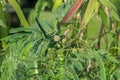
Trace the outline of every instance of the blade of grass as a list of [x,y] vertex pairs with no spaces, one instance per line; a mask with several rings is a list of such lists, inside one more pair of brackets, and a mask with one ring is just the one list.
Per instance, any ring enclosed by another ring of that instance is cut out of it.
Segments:
[[10,4],[13,8],[18,16],[19,19],[21,23],[21,26],[25,27],[29,27],[29,25],[26,19],[25,18],[25,17],[20,7],[16,1],[17,0],[8,0]]

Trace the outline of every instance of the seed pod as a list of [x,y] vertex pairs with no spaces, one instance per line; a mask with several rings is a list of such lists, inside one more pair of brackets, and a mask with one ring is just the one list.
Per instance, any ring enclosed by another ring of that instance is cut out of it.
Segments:
[[56,41],[56,42],[61,40],[60,36],[59,35],[55,35],[54,37],[54,41]]
[[73,5],[69,10],[67,13],[64,17],[61,23],[64,24],[68,22],[71,18],[76,11],[77,13],[77,11],[81,6],[83,4],[84,0],[76,0],[76,1]]

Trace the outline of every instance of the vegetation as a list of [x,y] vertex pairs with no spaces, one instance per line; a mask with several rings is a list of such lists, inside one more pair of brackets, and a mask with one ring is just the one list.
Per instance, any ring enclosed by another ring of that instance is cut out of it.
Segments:
[[[120,80],[120,42],[119,44],[120,38],[120,22],[119,13],[120,9],[118,5],[119,5],[120,0],[69,0],[62,2],[62,0],[38,0],[35,6],[35,10],[29,10],[31,11],[28,19],[25,18],[22,9],[20,8],[19,1],[21,0],[0,0],[0,38],[1,42],[0,55],[0,80]],[[6,7],[7,3],[11,5],[16,13],[19,19],[21,24],[19,28],[11,28],[9,19],[8,8]]]

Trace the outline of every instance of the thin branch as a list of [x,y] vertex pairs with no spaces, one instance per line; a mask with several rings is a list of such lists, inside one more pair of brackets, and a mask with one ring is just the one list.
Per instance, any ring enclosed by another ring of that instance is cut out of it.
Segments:
[[46,39],[47,37],[47,35],[45,31],[42,27],[37,18],[35,18],[36,21],[40,29],[43,33],[45,37]]
[[102,24],[100,30],[99,35],[98,33],[98,38],[97,47],[100,48],[100,44],[101,38],[102,37],[101,34],[103,33],[104,25],[105,24]]

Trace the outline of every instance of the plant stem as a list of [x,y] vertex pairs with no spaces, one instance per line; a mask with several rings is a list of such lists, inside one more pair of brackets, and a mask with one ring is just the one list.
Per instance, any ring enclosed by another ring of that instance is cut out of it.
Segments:
[[47,34],[46,33],[39,22],[37,18],[35,19],[40,29],[43,33],[45,38],[47,38]]
[[97,47],[99,50],[100,46],[100,43],[102,35],[101,34],[103,33],[104,25],[102,23],[100,30],[98,37]]

